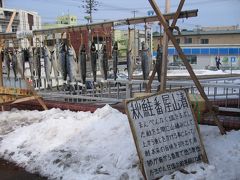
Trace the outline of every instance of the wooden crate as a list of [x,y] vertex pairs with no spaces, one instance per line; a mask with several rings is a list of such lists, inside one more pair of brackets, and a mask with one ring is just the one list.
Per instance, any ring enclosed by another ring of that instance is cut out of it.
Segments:
[[192,107],[196,117],[198,120],[199,123],[203,117],[203,114],[206,110],[206,103],[204,99],[203,99],[201,95],[197,94],[188,94]]

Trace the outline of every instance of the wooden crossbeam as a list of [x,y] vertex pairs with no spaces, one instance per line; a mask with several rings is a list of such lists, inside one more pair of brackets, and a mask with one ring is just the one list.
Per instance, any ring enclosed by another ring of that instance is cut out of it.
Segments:
[[33,100],[40,99],[40,97],[38,96],[32,96],[28,97],[24,97],[20,99],[18,99],[11,103],[12,104],[14,104],[23,102]]
[[17,96],[9,95],[0,95],[0,104],[4,104],[15,101],[17,98]]
[[177,42],[170,28],[155,1],[156,0],[149,0],[149,2],[158,17],[159,20],[163,26],[166,33],[167,33],[168,37],[172,42],[177,51],[185,66],[188,71],[198,90],[206,102],[207,110],[208,108],[209,112],[213,115],[213,118],[217,126],[219,127],[221,134],[225,134],[226,133],[221,123],[218,119],[216,115],[213,111],[213,106],[211,102],[210,102],[201,85],[191,66],[188,61],[186,56],[183,52],[183,51]]
[[[70,31],[68,32],[75,31],[84,30],[88,30],[88,28],[95,29],[93,28],[97,28],[101,29],[103,27],[115,27],[119,26],[135,24],[144,23],[154,22],[158,21],[158,20],[157,16],[143,16],[145,17],[140,17],[123,19],[112,21],[105,22],[95,23],[80,25],[72,26],[68,26],[56,28],[45,29],[37,30],[33,30],[33,34],[36,35],[49,34],[60,33]],[[195,10],[191,10],[181,11],[179,17],[179,18],[183,18],[196,17],[198,12],[198,10],[194,9]],[[0,39],[11,39],[16,38],[16,33],[0,33]],[[167,13],[169,14],[164,14],[165,19],[169,20],[174,18],[175,13]]]

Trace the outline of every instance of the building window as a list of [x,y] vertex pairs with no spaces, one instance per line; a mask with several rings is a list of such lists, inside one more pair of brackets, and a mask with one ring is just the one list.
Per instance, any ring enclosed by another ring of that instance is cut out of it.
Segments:
[[188,55],[187,58],[189,63],[192,64],[197,64],[197,56],[195,55]]
[[99,41],[100,45],[103,41],[103,37],[101,36],[100,35],[97,39],[97,37],[93,37],[93,42],[97,44]]
[[54,46],[55,41],[53,40],[46,40],[47,46]]
[[184,39],[184,43],[187,44],[192,44],[192,38],[185,37]]
[[2,32],[6,32],[6,30],[7,26],[6,25],[2,25]]
[[[197,56],[195,55],[188,55],[186,56],[189,63],[192,64],[197,64]],[[178,65],[183,65],[182,61],[178,55],[174,55],[173,58],[173,62]]]
[[12,32],[17,32],[17,26],[12,26]]
[[209,44],[209,39],[201,39],[201,44]]

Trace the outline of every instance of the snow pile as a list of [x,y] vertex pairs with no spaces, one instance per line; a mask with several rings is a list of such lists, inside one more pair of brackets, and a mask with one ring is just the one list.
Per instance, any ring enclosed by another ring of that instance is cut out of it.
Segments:
[[[195,69],[193,70],[194,72],[197,76],[204,75],[219,75],[228,74],[228,73],[221,70],[214,71],[210,70],[200,69]],[[190,76],[190,75],[186,69],[185,70],[181,70],[177,69],[175,70],[168,70],[167,73],[168,76]]]
[[[240,70],[223,70],[225,71],[221,70],[215,70],[199,69],[193,69],[194,73],[198,76],[205,75],[217,75],[234,74],[240,74]],[[185,69],[174,69],[172,70],[168,70],[167,72],[167,76],[190,76],[189,72]],[[133,75],[138,76],[142,75],[142,71],[140,70],[136,71],[134,71]],[[125,71],[123,72],[121,72],[127,75],[127,72]],[[152,74],[152,71],[149,73]]]
[[[20,111],[16,110],[9,112],[0,112],[0,157],[14,162],[32,172],[36,172],[51,179],[82,180],[103,180],[107,179],[136,180],[143,179],[139,169],[139,162],[127,118],[128,117],[107,105],[104,108],[98,109],[95,113],[63,111],[56,109],[41,112],[37,111]],[[219,131],[216,127],[200,126],[210,165],[202,163],[192,164],[185,168],[188,174],[177,171],[171,175],[164,176],[163,179],[218,179],[238,179],[240,176],[239,166],[240,167],[240,131],[233,131],[224,136],[219,135]]]
[[[32,112],[45,119],[40,122],[36,123],[24,127],[18,128],[13,132],[2,137],[3,139],[0,145],[0,153],[3,158],[13,161],[22,166],[31,172],[38,172],[42,175],[52,178],[74,179],[120,179],[120,177],[128,176],[131,179],[137,179],[140,175],[137,165],[138,159],[126,116],[113,109],[107,106],[98,110],[93,114],[89,112],[79,112],[63,111],[56,109],[43,112]],[[7,120],[4,118],[11,116],[5,112],[0,115],[0,121]],[[29,111],[18,111],[19,116],[27,113],[30,118],[33,114]],[[19,121],[25,121],[21,117]]]

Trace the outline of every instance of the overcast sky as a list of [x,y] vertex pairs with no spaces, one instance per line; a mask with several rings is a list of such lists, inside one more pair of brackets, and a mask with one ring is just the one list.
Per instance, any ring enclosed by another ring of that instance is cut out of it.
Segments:
[[[189,19],[179,20],[180,28],[185,27],[190,29],[195,28],[199,25],[202,26],[212,26],[235,25],[240,24],[240,0],[186,0],[185,5],[183,9],[186,10],[199,9],[198,17],[191,18]],[[82,0],[26,0],[22,1],[18,0],[5,0],[5,7],[10,8],[22,9],[35,11],[39,13],[42,18],[42,22],[49,22],[54,23],[57,16],[70,13],[78,16],[79,21],[80,25],[86,23],[84,11],[81,7],[82,3]],[[93,14],[93,19],[95,22],[98,21],[118,19],[133,17],[133,13],[132,11],[136,10],[136,16],[146,16],[148,10],[152,10],[148,0],[99,0],[98,11]],[[176,9],[180,0],[171,0],[171,12],[174,12]],[[161,9],[163,12],[164,8],[165,0],[156,0]]]

